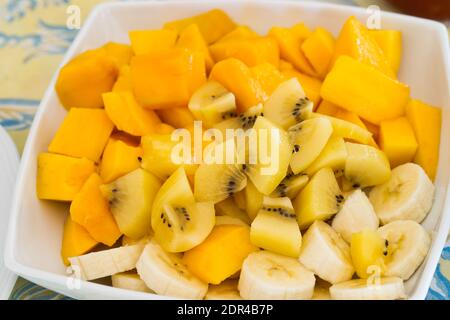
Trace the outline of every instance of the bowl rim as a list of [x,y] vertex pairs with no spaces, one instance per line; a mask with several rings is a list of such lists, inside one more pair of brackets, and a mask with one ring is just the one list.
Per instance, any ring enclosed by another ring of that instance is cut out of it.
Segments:
[[[277,5],[289,4],[307,9],[318,8],[323,8],[349,11],[349,15],[354,14],[365,14],[365,8],[333,3],[313,2],[304,2],[289,0],[278,1],[274,0],[215,0],[214,2],[201,0],[171,0],[161,1],[154,0],[143,2],[138,1],[122,2],[108,2],[98,4],[92,9],[60,63],[53,76],[37,109],[22,155],[13,196],[4,255],[5,264],[7,268],[37,284],[44,283],[54,290],[53,285],[64,286],[70,277],[63,275],[38,269],[22,263],[17,260],[14,252],[15,248],[15,237],[17,233],[18,221],[21,209],[21,192],[26,182],[26,173],[29,167],[35,164],[31,158],[31,149],[36,140],[37,132],[45,113],[44,106],[49,103],[50,98],[53,93],[58,73],[62,66],[74,56],[94,20],[106,10],[111,8],[132,7],[140,8],[156,6],[164,6],[168,3],[188,5],[209,5],[213,3],[218,8],[226,8],[227,4],[234,3]],[[443,208],[438,218],[427,258],[422,264],[423,269],[412,294],[408,298],[414,300],[423,300],[426,296],[447,238],[450,227],[450,194],[449,181],[443,181]],[[389,17],[404,23],[411,22],[432,28],[443,45],[445,60],[445,75],[449,84],[450,72],[450,67],[449,63],[450,53],[447,29],[443,23],[423,18],[415,17],[397,13],[381,11],[381,16]],[[148,299],[178,299],[173,297],[137,292],[106,286],[91,282],[83,281],[83,288],[95,291],[97,296],[103,294],[111,298],[111,293],[115,292],[114,296],[122,296],[119,298]],[[441,139],[441,144],[445,141]]]

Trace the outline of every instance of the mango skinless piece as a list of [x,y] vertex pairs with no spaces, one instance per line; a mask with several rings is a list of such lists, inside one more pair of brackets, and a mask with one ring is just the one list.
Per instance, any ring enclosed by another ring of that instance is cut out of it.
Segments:
[[378,43],[372,37],[366,27],[354,17],[352,16],[345,22],[335,43],[335,50],[333,58],[330,64],[330,69],[332,68],[338,58],[343,55],[347,55],[359,61],[373,66],[388,76],[395,79],[396,75],[389,63]]
[[283,75],[276,67],[271,64],[267,62],[250,68],[250,70],[254,78],[259,82],[267,96],[270,96],[277,87],[285,80]]
[[402,33],[397,30],[369,30],[370,35],[373,37],[382,50],[388,62],[395,73],[397,74],[400,67],[401,62],[402,50]]
[[124,66],[128,65],[130,62],[132,55],[133,57],[133,52],[131,47],[130,45],[122,44],[114,42],[107,42],[103,47],[106,51],[108,56],[109,56],[114,59],[119,70]]
[[36,186],[37,197],[40,199],[63,201],[71,201],[79,191],[88,177],[95,171],[95,166],[93,161],[85,158],[75,158],[62,155],[47,153],[40,153],[38,156]]
[[184,29],[181,33],[176,43],[176,47],[185,48],[192,51],[201,53],[203,55],[206,65],[206,69],[209,73],[214,64],[214,60],[213,60],[207,44],[206,43],[197,25],[193,24]]
[[98,173],[93,173],[86,181],[81,189],[71,203],[70,210],[71,219],[82,226],[88,231],[92,238],[99,242],[103,243],[108,246],[112,246],[121,235],[121,233],[114,218],[109,209],[107,201],[103,196],[100,190],[100,185],[104,184]]
[[315,109],[320,104],[321,98],[320,94],[322,83],[319,79],[315,78],[299,72],[294,69],[287,69],[281,72],[284,75],[285,79],[289,79],[295,77],[297,78],[305,92],[306,96],[313,102]]
[[163,50],[171,48],[174,46],[178,36],[177,32],[173,30],[163,29],[158,30],[135,30],[129,32],[129,37],[131,42],[131,46],[135,55],[139,55],[146,54],[151,52]]
[[184,253],[183,261],[188,269],[190,271],[202,281],[213,284],[218,284],[230,277],[240,270],[245,259],[249,254],[259,249],[250,242],[250,228],[245,226],[233,225],[220,225],[215,227],[207,238],[199,245]]
[[143,152],[142,147],[130,145],[120,139],[110,138],[104,151],[99,170],[102,179],[104,183],[108,183],[140,167],[140,160],[142,160]]
[[157,110],[156,112],[160,119],[165,123],[175,128],[187,128],[193,125],[195,120],[194,116],[188,108],[173,108],[169,109],[165,109]]
[[224,86],[228,90],[234,94],[236,99],[238,112],[241,113],[250,108],[264,101],[267,97],[261,85],[253,76],[249,68],[244,63],[237,59],[233,58],[229,58],[215,64],[210,74],[210,79],[218,82]]
[[377,142],[379,138],[379,130],[380,130],[378,125],[373,124],[363,119],[361,119],[368,131],[372,133],[373,137]]
[[207,44],[211,44],[233,30],[237,26],[226,13],[218,9],[214,9],[198,15],[186,18],[165,23],[163,28],[175,30],[179,32],[183,30],[188,26],[192,24],[196,24],[197,25]]
[[301,50],[301,45],[308,35],[309,30],[303,24],[299,24],[305,29],[304,33],[299,31],[300,27],[299,26],[295,26],[291,28],[276,27],[272,27],[269,32],[269,36],[273,37],[278,43],[280,51],[280,57],[285,60],[293,64],[295,68],[311,76],[317,76],[317,74]]
[[322,101],[316,111],[316,112],[334,117],[351,122],[366,130],[367,130],[367,128],[358,115],[353,112],[348,111],[337,106],[327,101],[323,100]]
[[98,161],[105,147],[109,137],[114,128],[113,124],[103,109],[77,108],[71,108],[62,123],[52,140],[48,148],[49,152],[61,154],[74,157],[85,157],[93,161]]
[[394,120],[389,120],[381,122],[380,127],[379,143],[382,151],[385,153],[389,160],[392,168],[394,168],[402,164],[407,163],[412,161],[416,153],[418,145],[412,128],[408,120],[404,117],[401,117]]
[[106,113],[118,129],[134,136],[141,136],[155,132],[155,128],[160,122],[160,120],[154,111],[146,109],[139,105],[131,92],[123,91],[121,92],[110,92],[103,95]]
[[120,140],[127,144],[128,145],[135,147],[140,146],[140,137],[134,136],[129,134],[125,132],[116,130],[111,134],[110,139]]
[[374,67],[356,60],[348,56],[340,56],[332,69],[323,82],[321,89],[321,94],[322,98],[335,104],[349,111],[354,112],[362,118],[372,123],[377,124],[384,120],[388,120],[396,118],[404,114],[404,110],[409,98],[410,91],[408,86],[394,79],[389,77]]
[[171,134],[175,129],[175,128],[165,123],[160,123],[160,124],[156,126],[155,133],[158,134]]
[[293,70],[295,71],[295,69],[293,65],[289,62],[283,59],[280,59],[279,66],[279,71],[282,72]]
[[302,43],[301,48],[303,53],[319,76],[322,80],[324,78],[329,69],[329,65],[333,57],[335,48],[335,41],[331,33],[325,29],[319,27]]
[[279,51],[277,41],[271,37],[256,37],[242,40],[228,40],[213,44],[209,48],[212,56],[215,61],[221,61],[230,58],[235,58],[240,60],[250,67],[252,67],[266,62],[270,63],[276,67],[278,67],[279,59]]
[[434,180],[436,175],[439,157],[439,153],[441,129],[441,123],[442,113],[441,109],[424,103],[419,100],[411,99],[406,106],[406,116],[414,131],[416,139],[418,143],[418,148],[414,158],[414,162],[420,165],[426,172],[431,179]]
[[120,70],[119,75],[112,89],[113,92],[127,91],[131,91],[133,90],[131,78],[131,74],[129,65],[123,65]]
[[214,43],[219,43],[231,40],[244,40],[257,37],[260,36],[256,32],[247,26],[238,26],[230,32],[225,35],[217,41]]
[[73,257],[85,254],[96,246],[99,243],[89,235],[85,228],[75,222],[71,218],[68,214],[64,227],[63,236],[61,248],[61,254],[64,264],[68,266],[70,263],[68,259],[69,257]]
[[143,107],[151,109],[160,109],[178,107],[186,107],[191,96],[206,80],[206,76],[205,63],[203,55],[197,52],[192,52],[186,49],[179,48],[136,56],[131,60],[131,74],[133,90],[137,100]]
[[91,50],[83,53],[66,64],[60,71],[55,85],[55,89],[61,103],[67,110],[74,107],[83,108],[103,108],[102,94],[111,90],[116,80],[118,73],[118,67],[115,59],[108,55],[107,50],[100,48],[101,49]]

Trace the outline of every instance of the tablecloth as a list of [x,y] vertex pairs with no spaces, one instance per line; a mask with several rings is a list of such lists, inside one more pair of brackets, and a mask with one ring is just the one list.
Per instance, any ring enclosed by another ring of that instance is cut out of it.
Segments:
[[[93,6],[105,0],[0,0],[0,125],[4,126],[12,137],[21,152],[37,107],[44,92],[61,59],[76,35],[77,30],[68,28],[66,24],[69,6],[77,5],[81,13],[81,22],[85,18]],[[447,242],[430,288],[427,299],[450,299],[450,242]],[[68,299],[63,296],[36,285],[24,279],[19,278],[9,299]],[[377,4],[384,8],[390,9],[383,1],[343,0],[338,0],[333,2],[367,6],[371,4]]]

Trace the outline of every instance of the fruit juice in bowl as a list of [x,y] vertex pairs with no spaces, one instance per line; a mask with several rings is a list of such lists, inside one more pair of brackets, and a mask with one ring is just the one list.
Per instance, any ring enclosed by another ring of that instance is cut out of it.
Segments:
[[[382,30],[369,30],[364,23],[367,16],[361,9],[332,5],[261,1],[233,1],[104,4],[95,9],[74,43],[48,91],[34,123],[25,153],[15,197],[6,261],[8,266],[27,278],[75,298],[198,299],[310,299],[318,296],[334,299],[422,299],[426,293],[450,224],[450,217],[444,201],[448,180],[448,168],[439,160],[448,157],[447,145],[439,139],[448,129],[440,124],[448,118],[448,45],[444,28],[438,23],[392,14],[382,14]],[[434,61],[442,66],[436,74],[412,61],[428,57],[423,42],[435,52]],[[112,287],[91,282],[111,277]],[[427,86],[417,79],[428,79]]]

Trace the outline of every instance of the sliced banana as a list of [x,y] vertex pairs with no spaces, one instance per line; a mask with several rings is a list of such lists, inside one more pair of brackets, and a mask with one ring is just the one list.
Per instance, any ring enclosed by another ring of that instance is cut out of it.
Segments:
[[344,240],[350,243],[352,234],[366,229],[375,230],[379,227],[379,220],[366,194],[359,189],[357,189],[347,196],[343,205],[340,210],[334,218],[331,226],[342,236]]
[[218,285],[210,285],[207,293],[204,300],[242,300],[242,299],[237,288],[238,281],[233,279],[229,279],[224,281]]
[[317,278],[314,290],[314,293],[311,299],[314,300],[331,300],[329,289],[331,285],[331,284],[319,278]]
[[404,280],[409,279],[425,258],[430,247],[431,241],[430,236],[420,224],[411,220],[405,220],[403,221],[394,221],[378,229],[379,234],[387,241],[387,255],[385,258],[385,268],[384,275],[389,276],[398,277]]
[[299,258],[300,262],[307,268],[312,271],[318,276],[324,280],[334,284],[351,279],[354,272],[354,268],[351,261],[350,250],[349,246],[336,231],[323,221],[317,220],[311,226],[303,236],[303,242]]
[[369,198],[373,205],[376,213],[383,224],[398,220],[413,220],[420,223],[425,217],[432,207],[435,187],[423,169],[419,165],[411,163],[406,163],[393,169],[389,181],[372,189],[370,193]]
[[192,275],[182,262],[180,255],[165,252],[156,242],[152,241],[145,246],[145,247],[136,265],[137,272],[147,286],[158,294],[167,296],[178,297],[188,299],[202,299],[205,295],[208,289],[208,285]]
[[301,265],[297,259],[287,257],[266,251],[261,251],[250,254],[246,259],[243,264],[239,281],[238,288],[242,297],[248,300],[259,300],[310,299],[313,294],[315,282],[314,274]]
[[394,277],[380,278],[378,283],[374,280],[372,284],[370,279],[356,279],[336,284],[330,287],[330,295],[333,300],[389,300],[402,299],[406,298],[405,290],[402,279]]
[[68,259],[71,265],[72,270],[84,280],[93,280],[109,276],[134,269],[144,247],[144,244],[136,244],[91,253],[75,257],[71,257]]
[[275,124],[286,129],[308,118],[313,110],[313,104],[306,96],[304,91],[297,78],[293,78],[285,81],[279,85],[268,99],[264,102],[264,115]]
[[208,81],[193,94],[189,102],[188,107],[190,110],[198,120],[202,120],[207,127],[211,127],[216,124],[229,118],[236,117],[237,113],[236,108],[235,96],[216,81]]
[[152,289],[149,289],[143,280],[139,276],[139,275],[133,272],[126,272],[117,274],[111,276],[112,286],[118,288],[142,292],[153,293]]

